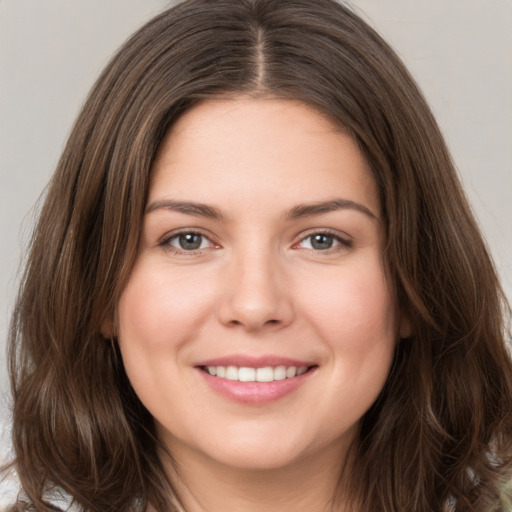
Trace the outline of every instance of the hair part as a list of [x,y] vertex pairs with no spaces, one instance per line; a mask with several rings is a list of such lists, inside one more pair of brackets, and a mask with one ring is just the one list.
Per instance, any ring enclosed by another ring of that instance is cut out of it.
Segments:
[[410,319],[414,335],[398,343],[393,366],[382,395],[363,418],[349,485],[354,507],[361,512],[409,510],[505,511],[505,483],[512,478],[512,364],[504,340],[507,330],[503,319],[509,314],[491,259],[471,213],[440,132],[423,97],[401,61],[379,35],[343,4],[330,0],[189,0],[167,10],[140,29],[120,50],[99,78],[80,114],[50,184],[34,236],[10,331],[10,367],[13,396],[15,462],[24,489],[36,510],[49,511],[44,494],[57,486],[71,495],[87,512],[130,511],[151,504],[157,511],[179,510],[179,499],[165,475],[159,454],[163,448],[156,437],[152,417],[137,398],[126,376],[115,340],[104,339],[105,325],[114,326],[115,308],[136,257],[153,160],[164,136],[179,116],[201,101],[218,97],[268,96],[301,101],[328,117],[353,136],[371,168],[379,190],[386,231],[385,261],[396,289],[400,311]]

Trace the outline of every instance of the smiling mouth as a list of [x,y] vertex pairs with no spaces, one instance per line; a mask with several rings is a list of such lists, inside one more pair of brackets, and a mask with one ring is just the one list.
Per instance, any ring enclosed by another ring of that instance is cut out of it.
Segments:
[[278,366],[269,366],[254,368],[255,367],[222,366],[201,366],[200,369],[210,375],[222,379],[243,382],[258,382],[265,383],[290,379],[297,377],[306,373],[317,367],[316,365],[308,366],[288,366],[280,365]]

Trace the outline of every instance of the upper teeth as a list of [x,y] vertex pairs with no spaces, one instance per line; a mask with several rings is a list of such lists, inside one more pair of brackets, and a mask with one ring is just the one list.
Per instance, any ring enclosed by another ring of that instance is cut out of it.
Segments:
[[304,366],[297,367],[293,366],[289,367],[285,366],[253,368],[251,367],[224,366],[209,366],[205,368],[210,375],[222,378],[244,382],[269,382],[283,380],[287,378],[292,378],[301,375],[307,371],[308,367]]

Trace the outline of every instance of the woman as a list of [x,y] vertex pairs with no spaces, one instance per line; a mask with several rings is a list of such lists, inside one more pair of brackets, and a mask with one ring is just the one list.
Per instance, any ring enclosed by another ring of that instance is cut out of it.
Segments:
[[506,307],[491,261],[472,217],[436,123],[411,77],[386,43],[351,11],[331,0],[189,0],[157,17],[133,36],[103,72],[78,119],[49,188],[35,235],[11,330],[11,369],[14,404],[15,465],[24,490],[13,510],[54,510],[56,494],[80,511],[187,510],[481,511],[508,510],[512,472],[512,364],[504,341]]

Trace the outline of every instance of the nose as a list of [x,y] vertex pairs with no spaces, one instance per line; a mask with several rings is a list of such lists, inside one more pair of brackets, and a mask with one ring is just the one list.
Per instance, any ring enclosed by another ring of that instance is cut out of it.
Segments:
[[292,320],[294,314],[289,285],[285,270],[279,262],[269,254],[263,255],[250,254],[237,257],[232,261],[224,277],[225,283],[219,311],[220,322],[227,326],[239,326],[248,331],[254,331],[271,328],[277,329],[287,326]]

